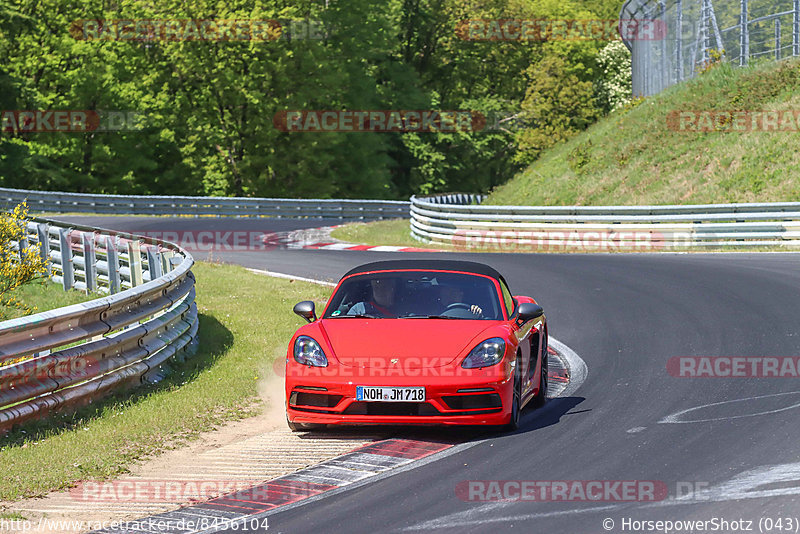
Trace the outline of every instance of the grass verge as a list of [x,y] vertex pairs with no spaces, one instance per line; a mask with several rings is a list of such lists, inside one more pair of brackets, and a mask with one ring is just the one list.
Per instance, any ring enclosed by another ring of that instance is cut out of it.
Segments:
[[[727,63],[718,65],[694,79],[672,87],[632,108],[613,113],[570,140],[548,150],[527,169],[493,191],[485,203],[495,205],[632,205],[800,201],[800,156],[797,150],[797,110],[800,105],[800,60],[788,60],[735,69]],[[754,127],[733,131],[732,123],[718,124],[715,131],[699,131],[688,122],[681,130],[677,112],[787,111],[773,128],[752,114]]]
[[285,355],[287,341],[303,320],[291,313],[292,305],[301,300],[324,301],[330,290],[314,284],[271,278],[249,272],[238,266],[198,263],[193,270],[197,279],[197,298],[200,323],[198,352],[183,364],[173,364],[173,373],[161,383],[117,394],[71,415],[63,415],[28,425],[0,440],[0,500],[9,501],[66,488],[78,480],[112,477],[125,473],[132,462],[178,445],[226,421],[253,415],[264,409],[256,388],[259,378],[271,372],[271,361]]
[[331,234],[333,238],[352,243],[375,245],[403,246],[416,247],[425,247],[425,245],[411,237],[409,219],[391,219],[366,223],[360,222],[345,224],[332,230]]
[[[64,291],[61,285],[52,282],[46,279],[42,279],[25,285],[17,289],[14,294],[22,303],[32,308],[32,313],[36,313],[83,302],[96,298],[96,295],[88,295],[76,290]],[[23,310],[16,308],[0,307],[0,321],[19,317],[25,315]]]

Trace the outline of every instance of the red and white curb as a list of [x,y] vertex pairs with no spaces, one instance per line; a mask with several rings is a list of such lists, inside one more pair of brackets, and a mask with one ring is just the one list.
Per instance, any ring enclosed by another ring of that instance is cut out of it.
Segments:
[[316,243],[303,246],[304,249],[327,250],[367,251],[378,252],[441,252],[441,250],[435,249],[430,249],[414,247],[390,246],[387,245],[377,246],[364,245],[340,242],[334,243]]
[[396,252],[443,252],[439,249],[434,249],[414,247],[381,245],[377,246],[343,242],[331,237],[331,231],[340,226],[331,226],[299,230],[272,235],[267,238],[271,243],[283,248],[292,249],[302,249],[348,251]]
[[169,532],[186,534],[204,532],[212,532],[230,527],[234,523],[247,523],[250,519],[254,520],[253,526],[263,527],[265,523],[257,520],[268,512],[334,490],[350,485],[408,464],[453,447],[455,443],[401,439],[387,439],[360,447],[348,453],[313,466],[272,480],[261,485],[210,500],[203,503],[120,524],[112,528],[94,531],[100,533]]

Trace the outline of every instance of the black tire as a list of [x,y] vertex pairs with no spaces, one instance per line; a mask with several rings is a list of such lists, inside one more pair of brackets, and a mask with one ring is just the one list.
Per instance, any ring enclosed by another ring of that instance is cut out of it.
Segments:
[[533,400],[533,406],[536,408],[540,408],[545,405],[547,400],[548,378],[548,366],[549,356],[547,350],[547,337],[543,335],[542,352],[542,362],[541,366],[539,390]]
[[521,360],[518,354],[516,361],[513,382],[512,402],[510,419],[503,429],[506,431],[516,431],[519,427],[521,412],[522,390],[521,367]]

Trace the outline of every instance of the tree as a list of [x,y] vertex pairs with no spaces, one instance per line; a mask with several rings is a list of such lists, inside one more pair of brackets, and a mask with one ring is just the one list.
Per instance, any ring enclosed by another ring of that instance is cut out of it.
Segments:
[[544,150],[568,138],[587,127],[597,119],[599,115],[594,96],[592,81],[582,81],[574,74],[569,73],[567,64],[561,56],[552,53],[535,64],[528,71],[532,80],[522,104],[522,112],[523,120],[528,127],[520,132],[517,137],[520,151],[515,156],[516,161],[527,163],[532,161]]
[[598,55],[598,63],[601,73],[597,86],[598,101],[604,112],[608,113],[621,107],[631,100],[632,94],[631,63],[631,57],[630,52],[622,41],[612,41],[602,49]]

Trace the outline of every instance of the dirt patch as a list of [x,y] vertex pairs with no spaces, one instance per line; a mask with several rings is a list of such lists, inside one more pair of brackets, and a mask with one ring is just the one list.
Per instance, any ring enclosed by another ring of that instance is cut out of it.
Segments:
[[24,517],[28,522],[7,519],[0,526],[2,532],[48,533],[83,532],[106,527],[113,521],[132,520],[212,498],[257,484],[343,454],[380,436],[360,430],[327,432],[318,439],[309,434],[296,434],[289,431],[285,421],[283,379],[270,368],[259,383],[259,392],[264,402],[262,411],[256,416],[227,423],[212,431],[203,433],[193,441],[132,466],[129,475],[113,480],[81,482],[69,490],[51,493],[44,497],[0,504],[0,511]]

